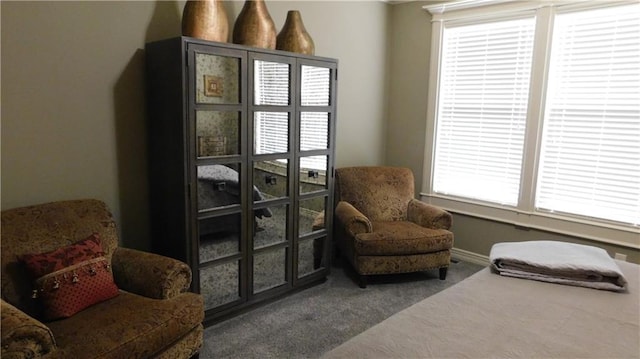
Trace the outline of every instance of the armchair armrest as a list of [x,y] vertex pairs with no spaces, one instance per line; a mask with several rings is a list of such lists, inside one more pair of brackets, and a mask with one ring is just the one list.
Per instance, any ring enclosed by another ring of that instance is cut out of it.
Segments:
[[346,233],[354,237],[358,234],[363,233],[372,233],[372,225],[369,219],[352,205],[350,203],[343,201],[339,201],[336,207],[335,215],[338,221],[343,227]]
[[120,289],[155,299],[168,299],[176,296],[181,293],[188,291],[192,278],[192,274],[191,270],[186,263],[167,257],[147,252],[126,248],[118,247],[114,253],[112,261],[112,268],[114,276],[114,280]]
[[0,357],[4,359],[23,358],[38,358],[56,349],[55,341],[52,333],[46,325],[31,317],[5,301],[1,299],[1,329],[0,327],[2,348]]
[[413,198],[408,205],[407,219],[412,222],[424,227],[436,229],[450,229],[452,222],[452,215],[448,212],[442,209]]

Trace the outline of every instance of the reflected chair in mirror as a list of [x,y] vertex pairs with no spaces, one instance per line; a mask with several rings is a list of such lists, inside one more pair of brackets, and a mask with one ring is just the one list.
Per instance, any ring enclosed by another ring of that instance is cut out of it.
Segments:
[[1,218],[1,291],[1,328],[2,342],[0,358],[184,358],[197,357],[203,341],[204,302],[201,295],[189,291],[192,275],[190,267],[185,263],[167,257],[119,246],[118,232],[112,214],[101,200],[85,199],[42,204],[2,211]]
[[451,257],[451,249],[453,245],[453,233],[449,231],[452,221],[451,214],[441,209],[418,200],[414,198],[414,177],[411,169],[399,167],[348,167],[336,169],[335,202],[335,251],[349,262],[357,274],[360,287],[365,288],[367,284],[367,277],[373,275],[417,272],[438,269],[440,279],[445,280]]

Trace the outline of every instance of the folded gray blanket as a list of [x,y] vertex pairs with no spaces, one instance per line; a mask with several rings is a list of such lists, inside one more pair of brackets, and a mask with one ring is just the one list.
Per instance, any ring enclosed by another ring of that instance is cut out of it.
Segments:
[[618,266],[605,250],[596,247],[556,241],[527,241],[523,242],[501,242],[493,245],[490,254],[490,262],[492,266],[500,275],[599,289],[617,291],[624,291],[627,287],[627,282]]

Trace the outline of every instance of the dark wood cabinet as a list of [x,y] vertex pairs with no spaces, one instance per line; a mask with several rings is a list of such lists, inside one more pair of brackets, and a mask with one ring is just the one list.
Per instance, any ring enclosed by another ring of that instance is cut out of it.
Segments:
[[246,307],[323,280],[329,272],[329,247],[332,230],[334,154],[336,111],[337,60],[181,37],[150,43],[146,45],[147,106],[149,135],[151,232],[154,251],[185,261],[191,266],[193,273],[192,290],[201,293],[205,299],[206,323]]

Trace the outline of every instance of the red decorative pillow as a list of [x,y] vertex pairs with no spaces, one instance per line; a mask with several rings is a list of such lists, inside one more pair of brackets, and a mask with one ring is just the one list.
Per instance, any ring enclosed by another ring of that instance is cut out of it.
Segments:
[[94,233],[86,239],[50,252],[38,254],[27,254],[20,258],[32,275],[35,281],[34,297],[39,299],[44,308],[43,319],[50,320],[69,317],[90,306],[119,295],[118,289],[114,281],[110,266],[104,254],[98,233]]

